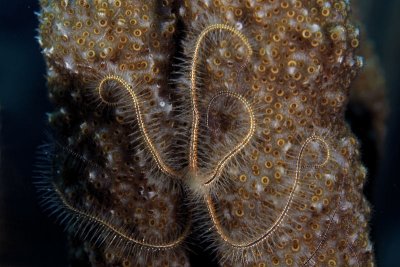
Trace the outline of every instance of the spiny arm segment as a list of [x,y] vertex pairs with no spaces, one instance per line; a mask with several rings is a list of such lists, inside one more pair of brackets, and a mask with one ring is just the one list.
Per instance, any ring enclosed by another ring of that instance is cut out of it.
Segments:
[[101,100],[105,103],[109,105],[115,105],[115,102],[110,102],[104,98],[103,93],[105,83],[109,81],[114,81],[120,84],[129,94],[133,103],[134,108],[136,116],[136,119],[138,123],[141,134],[144,140],[146,145],[149,150],[159,169],[164,173],[170,176],[176,177],[178,176],[177,172],[167,165],[161,157],[154,145],[147,131],[144,121],[140,105],[139,99],[132,87],[125,79],[117,75],[112,74],[108,74],[101,80],[97,88],[98,94]]
[[245,35],[235,28],[231,26],[224,24],[218,24],[220,23],[207,26],[200,34],[196,41],[193,58],[191,64],[191,73],[190,77],[191,89],[192,115],[193,116],[191,138],[190,142],[189,163],[189,167],[195,174],[198,168],[197,163],[198,158],[197,151],[198,142],[199,120],[200,116],[198,108],[197,99],[197,90],[196,86],[197,72],[197,67],[199,59],[199,54],[203,40],[210,32],[219,30],[222,31],[228,31],[233,35],[238,37],[246,47],[248,51],[247,56],[247,60],[250,58],[253,52],[249,40]]
[[319,168],[325,165],[329,161],[330,155],[330,151],[329,147],[327,143],[323,138],[318,136],[313,135],[307,139],[301,147],[298,155],[296,164],[295,177],[288,199],[284,208],[278,217],[268,229],[260,236],[250,240],[246,241],[240,241],[234,240],[227,235],[224,230],[220,222],[217,217],[216,211],[210,194],[206,195],[205,199],[208,209],[210,216],[218,234],[224,242],[228,243],[231,246],[238,249],[248,249],[258,245],[263,242],[272,234],[276,231],[283,221],[289,210],[291,206],[294,196],[297,187],[299,183],[301,170],[301,164],[305,151],[306,147],[313,141],[320,142],[324,147],[326,152],[325,159],[320,163],[314,165],[315,168]]
[[124,240],[130,243],[144,247],[152,249],[156,249],[160,250],[161,249],[165,250],[177,248],[184,240],[188,234],[190,228],[190,224],[187,224],[182,234],[176,239],[172,241],[163,243],[153,244],[145,241],[144,239],[140,240],[133,237],[102,219],[90,214],[84,212],[76,208],[66,200],[64,196],[53,181],[52,185],[55,192],[61,201],[65,208],[78,217],[93,222],[110,231]]
[[222,91],[213,96],[208,105],[206,119],[206,124],[208,127],[209,115],[209,111],[213,102],[218,98],[225,95],[236,99],[241,102],[247,111],[249,118],[249,128],[247,133],[239,143],[231,150],[219,161],[214,169],[209,176],[209,177],[204,184],[206,186],[210,185],[216,178],[220,176],[222,171],[224,167],[229,161],[233,157],[241,151],[247,144],[251,139],[255,132],[256,126],[256,122],[254,113],[252,109],[251,105],[244,97],[237,93],[229,91]]

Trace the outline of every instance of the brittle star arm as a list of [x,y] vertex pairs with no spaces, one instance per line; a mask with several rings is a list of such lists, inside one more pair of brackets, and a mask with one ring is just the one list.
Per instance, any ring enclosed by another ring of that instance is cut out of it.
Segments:
[[192,117],[192,127],[190,143],[189,162],[189,167],[193,172],[197,172],[197,154],[199,122],[199,113],[197,101],[197,90],[196,86],[197,72],[197,67],[199,59],[199,54],[202,43],[204,39],[210,32],[218,30],[230,32],[232,35],[236,36],[241,40],[248,50],[247,59],[251,57],[252,53],[252,49],[248,39],[239,31],[235,28],[231,26],[224,24],[213,24],[208,26],[202,31],[197,39],[195,46],[194,53],[191,64],[191,73],[190,77],[191,89]]
[[113,104],[106,100],[103,96],[102,92],[104,89],[104,84],[109,81],[115,81],[119,83],[129,94],[133,103],[134,108],[137,122],[142,136],[145,143],[152,156],[156,163],[158,168],[164,173],[170,176],[177,177],[178,175],[176,171],[165,163],[161,156],[158,152],[153,143],[149,135],[145,125],[138,97],[133,89],[133,86],[128,83],[125,79],[117,75],[109,74],[102,79],[99,84],[97,88],[98,94],[100,98],[104,103],[109,104]]
[[174,240],[167,242],[162,242],[153,244],[145,241],[144,239],[140,240],[130,235],[124,231],[112,225],[105,220],[98,217],[94,215],[90,214],[78,209],[68,202],[56,185],[52,183],[53,188],[55,192],[61,201],[62,205],[70,212],[76,216],[83,219],[94,223],[102,227],[108,231],[116,235],[127,242],[133,243],[137,245],[152,249],[162,249],[164,250],[177,248],[184,240],[188,234],[190,229],[190,224],[186,224],[184,231]]
[[209,115],[209,111],[213,102],[219,97],[226,95],[234,98],[241,102],[247,111],[249,118],[249,128],[247,133],[242,140],[219,161],[216,166],[208,177],[204,185],[207,186],[211,184],[221,173],[224,167],[229,161],[233,157],[239,153],[248,143],[251,139],[255,132],[256,128],[256,123],[255,116],[250,103],[242,96],[234,92],[228,91],[222,91],[213,96],[208,105],[206,119],[206,124],[208,127]]
[[291,206],[297,186],[298,186],[300,178],[302,160],[305,152],[306,147],[313,141],[320,142],[324,147],[326,151],[325,158],[321,163],[317,163],[314,167],[318,168],[324,166],[329,160],[330,156],[330,152],[329,147],[325,140],[318,136],[313,135],[307,139],[301,147],[296,161],[295,179],[284,208],[282,211],[273,223],[261,236],[245,241],[240,241],[234,240],[227,235],[224,230],[220,222],[217,217],[216,211],[213,203],[212,198],[209,194],[205,196],[205,200],[207,205],[210,216],[215,227],[217,232],[222,239],[224,241],[233,247],[240,249],[244,249],[251,248],[263,242],[272,234],[276,231],[283,221],[289,210]]

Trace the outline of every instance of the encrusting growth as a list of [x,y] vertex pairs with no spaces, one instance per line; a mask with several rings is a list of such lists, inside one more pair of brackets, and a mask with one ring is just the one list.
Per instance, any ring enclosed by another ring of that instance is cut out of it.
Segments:
[[[195,226],[212,245],[220,266],[374,266],[371,242],[368,237],[369,205],[361,194],[367,171],[361,164],[357,142],[343,118],[350,85],[362,65],[362,59],[355,54],[360,41],[358,30],[351,21],[349,3],[335,0],[289,1],[211,1],[71,0],[51,1],[41,0],[39,39],[48,68],[49,96],[56,109],[48,118],[54,133],[53,142],[42,149],[38,187],[43,196],[43,205],[53,211],[68,230],[73,263],[89,263],[94,266],[190,266],[186,240]],[[182,47],[183,64],[172,64],[176,46]]]
[[[222,36],[210,40],[206,56],[206,64],[203,69],[202,90],[204,98],[223,88],[227,90],[237,89],[240,82],[241,95],[249,99],[257,121],[255,133],[252,139],[232,165],[226,168],[219,179],[225,181],[223,189],[216,188],[205,200],[209,205],[211,225],[216,230],[210,232],[210,240],[216,240],[215,245],[224,264],[237,266],[262,264],[275,266],[312,264],[324,266],[328,265],[365,265],[373,263],[367,239],[362,242],[348,239],[366,226],[365,216],[348,213],[353,205],[364,211],[368,210],[365,201],[356,203],[350,198],[361,197],[361,192],[341,195],[354,186],[355,174],[365,172],[359,161],[356,143],[345,123],[343,116],[348,87],[363,61],[353,53],[358,43],[358,32],[348,19],[349,8],[344,1],[270,1],[266,3],[249,1],[243,2],[199,1],[195,3],[187,1],[184,5],[186,9],[181,14],[190,32],[210,22],[234,25],[250,39],[253,55],[249,64],[240,69],[233,64],[218,64],[225,61],[234,61],[238,48],[230,37]],[[274,229],[267,238],[250,249],[235,248],[238,243],[250,245],[270,230]],[[302,143],[313,135],[324,137],[301,153]],[[329,160],[325,165],[312,168],[314,162],[323,162],[327,155]],[[232,133],[228,131],[225,135],[234,135],[241,129],[241,123]],[[296,171],[296,162],[302,162],[301,172]],[[190,56],[191,41],[185,46]],[[215,148],[214,153],[220,155],[219,150]],[[238,113],[235,119],[244,115]],[[348,229],[343,232],[334,229]],[[338,235],[332,239],[332,233]],[[221,111],[220,116],[227,116]]]
[[[182,168],[181,151],[173,149],[176,133],[184,123],[175,117],[177,97],[168,88],[169,63],[174,45],[172,41],[175,29],[175,16],[172,12],[172,3],[163,3],[143,1],[63,1],[41,1],[42,10],[40,14],[40,42],[47,62],[49,95],[57,110],[49,115],[49,123],[54,131],[56,142],[69,149],[58,149],[49,160],[54,171],[41,177],[42,192],[52,192],[45,202],[65,222],[70,234],[71,262],[88,262],[92,265],[153,266],[168,264],[179,266],[188,266],[188,259],[181,243],[190,229],[189,213],[183,205],[184,195],[180,183],[167,177],[161,165],[176,169]],[[59,194],[55,194],[53,184],[57,186]],[[115,103],[111,107],[107,102]],[[163,246],[169,243],[175,246]],[[79,154],[79,159],[73,156]]]

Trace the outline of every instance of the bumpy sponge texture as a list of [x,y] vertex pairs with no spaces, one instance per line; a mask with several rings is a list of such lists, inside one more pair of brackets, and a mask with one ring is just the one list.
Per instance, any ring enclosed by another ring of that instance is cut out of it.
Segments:
[[[373,265],[372,246],[368,238],[369,207],[361,194],[366,172],[360,161],[358,143],[343,119],[351,82],[364,63],[356,53],[359,42],[359,31],[349,19],[350,7],[347,1],[323,0],[301,1],[223,1],[182,1],[175,3],[168,1],[68,1],[57,1],[41,1],[42,8],[39,40],[48,66],[49,95],[57,110],[49,115],[49,121],[56,134],[57,143],[52,153],[43,155],[52,169],[51,173],[44,172],[43,187],[47,205],[54,208],[71,230],[81,234],[87,259],[94,265],[152,266],[187,266],[188,262],[183,243],[190,230],[190,218],[203,223],[198,230],[211,240],[221,266],[340,266]],[[178,41],[182,49],[183,64],[171,66],[173,52]],[[175,36],[177,25],[185,29]],[[184,40],[176,40],[184,34]]]

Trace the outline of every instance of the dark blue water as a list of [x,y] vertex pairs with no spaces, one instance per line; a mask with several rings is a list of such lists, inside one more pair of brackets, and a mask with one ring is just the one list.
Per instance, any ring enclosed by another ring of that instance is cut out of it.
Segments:
[[[41,212],[32,183],[32,171],[35,160],[35,149],[44,139],[46,120],[45,112],[51,111],[51,106],[47,101],[45,76],[45,67],[38,44],[35,39],[37,22],[34,12],[38,10],[38,1],[20,0],[12,1],[0,0],[0,151],[1,155],[0,170],[0,266],[67,266],[66,242],[61,229]],[[371,144],[364,144],[364,161],[370,164],[371,176],[365,190],[373,208],[371,225],[378,266],[398,266],[398,255],[400,248],[400,107],[400,15],[400,0],[389,0],[381,1],[376,0],[366,2],[364,17],[369,35],[373,40],[385,71],[391,112],[388,122],[388,130],[385,155],[379,165],[374,164],[376,155],[368,149]],[[350,116],[357,131],[362,132],[362,127],[354,123],[354,116]]]

